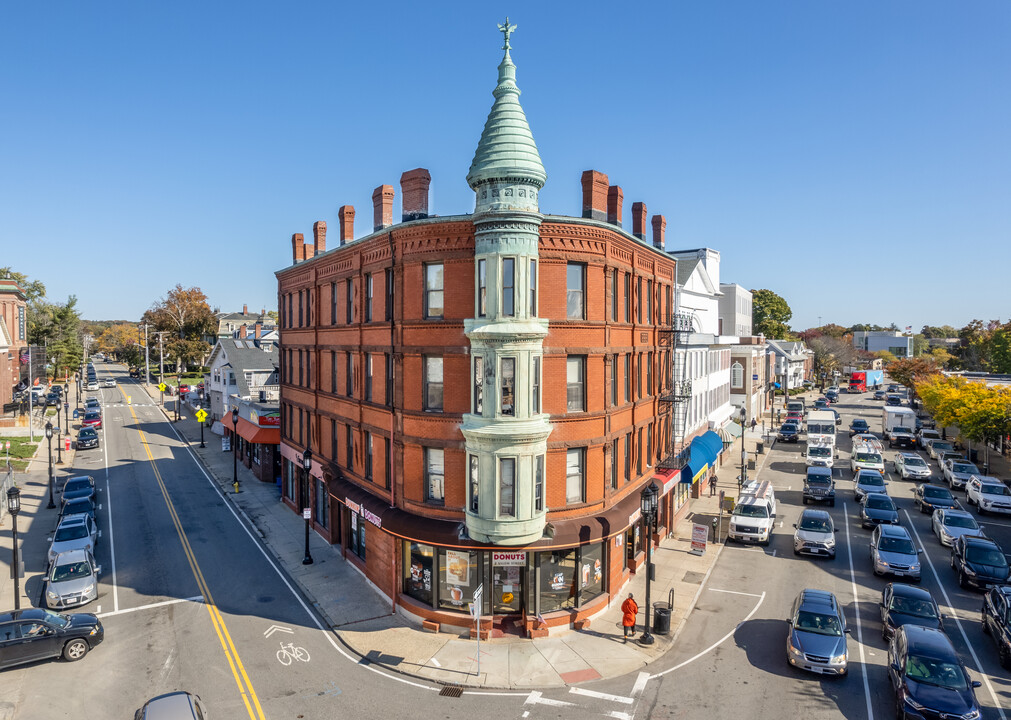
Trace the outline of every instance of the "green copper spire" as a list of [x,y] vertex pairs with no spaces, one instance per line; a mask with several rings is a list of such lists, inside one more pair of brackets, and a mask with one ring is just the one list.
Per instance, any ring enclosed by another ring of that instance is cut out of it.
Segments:
[[519,101],[520,91],[515,82],[516,68],[511,59],[509,38],[516,26],[510,25],[507,17],[505,24],[498,26],[505,38],[504,56],[498,68],[499,73],[498,84],[493,93],[495,100],[487,120],[467,177],[468,186],[475,189],[480,182],[491,180],[509,180],[532,184],[540,189],[546,181],[546,174],[526,118]]

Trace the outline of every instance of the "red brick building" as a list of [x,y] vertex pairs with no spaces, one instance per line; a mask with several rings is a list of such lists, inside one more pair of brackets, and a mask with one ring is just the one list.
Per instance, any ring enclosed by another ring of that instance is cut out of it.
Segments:
[[[688,493],[678,470],[657,471],[675,448],[670,418],[660,399],[670,386],[671,346],[663,340],[672,323],[675,262],[664,250],[664,218],[654,215],[648,241],[645,204],[634,203],[631,235],[622,229],[622,190],[597,171],[583,173],[583,217],[541,216],[536,199],[546,177],[519,102],[507,41],[493,107],[467,180],[477,196],[473,215],[428,217],[429,172],[416,169],[401,176],[402,222],[393,224],[394,187],[385,184],[375,189],[372,232],[354,240],[354,208],[341,206],[338,246],[327,250],[325,222],[315,223],[312,244],[292,236],[293,265],[278,272],[281,339],[281,443],[284,501],[297,511],[310,507],[315,530],[344,549],[344,554],[396,607],[428,621],[465,626],[476,588],[483,587],[483,612],[498,630],[540,633],[538,615],[550,626],[583,622],[606,608],[642,561],[644,549],[638,523],[641,488],[656,478],[664,495],[661,534],[684,511]],[[312,451],[311,478],[300,471],[304,449]]]
[[0,279],[0,319],[5,331],[0,331],[0,345],[4,346],[0,361],[0,405],[5,405],[12,402],[13,392],[20,379],[20,350],[28,346],[27,333],[27,299],[23,289],[13,279]]

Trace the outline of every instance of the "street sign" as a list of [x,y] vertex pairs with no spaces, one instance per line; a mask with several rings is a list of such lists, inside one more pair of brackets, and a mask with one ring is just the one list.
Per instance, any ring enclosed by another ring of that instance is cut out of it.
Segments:
[[306,520],[310,520],[311,518],[311,509],[309,508],[304,508],[302,512],[302,517]]
[[203,423],[206,419],[208,414],[205,410],[201,408],[194,414],[199,423]]
[[74,419],[78,419],[79,417],[79,410],[75,409],[72,416]]
[[64,405],[64,409],[67,410],[69,409],[69,402],[65,402]]
[[159,391],[164,392],[166,391],[167,387],[165,383],[159,383],[158,387]]
[[10,449],[11,445],[10,441],[6,441],[5,444],[5,449],[8,450]]
[[483,596],[483,582],[475,589],[473,597],[473,604],[479,607]]

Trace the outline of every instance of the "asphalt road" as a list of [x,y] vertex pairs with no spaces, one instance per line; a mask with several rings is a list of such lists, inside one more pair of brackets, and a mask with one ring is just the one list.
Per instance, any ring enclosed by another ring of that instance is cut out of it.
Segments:
[[[570,688],[525,692],[466,692],[458,698],[439,696],[437,686],[377,669],[349,654],[322,626],[306,602],[202,472],[155,404],[115,366],[99,364],[100,376],[111,372],[123,382],[118,388],[101,390],[105,413],[101,450],[78,452],[75,471],[93,474],[99,485],[101,537],[96,555],[103,568],[99,599],[82,609],[102,615],[107,640],[79,663],[47,662],[3,672],[21,690],[16,716],[27,720],[72,717],[129,718],[148,697],[182,688],[201,695],[214,718],[416,717],[422,713],[460,719],[492,715],[507,718],[714,718],[731,717],[880,718],[893,716],[877,602],[887,579],[872,576],[868,558],[869,534],[856,519],[845,429],[854,415],[862,415],[880,432],[880,407],[868,395],[842,397],[841,471],[837,471],[838,502],[832,512],[840,530],[834,562],[792,555],[792,526],[802,510],[803,443],[773,449],[762,476],[776,485],[780,524],[769,547],[726,546],[675,649],[646,672]],[[974,677],[985,682],[977,692],[987,718],[1004,718],[997,704],[1011,707],[1011,683],[998,664],[993,642],[979,631],[980,594],[959,589],[948,564],[948,553],[930,533],[928,516],[918,514],[911,502],[912,483],[893,481],[888,488],[924,549],[924,583],[948,616],[947,629]],[[849,676],[827,680],[788,668],[785,658],[786,616],[797,593],[807,586],[835,592],[852,628]],[[981,520],[1004,548],[1011,547],[1011,519]]]

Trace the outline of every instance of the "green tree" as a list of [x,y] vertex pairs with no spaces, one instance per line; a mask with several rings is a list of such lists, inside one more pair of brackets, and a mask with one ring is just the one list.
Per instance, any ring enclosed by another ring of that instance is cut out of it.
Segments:
[[143,315],[142,322],[150,323],[156,331],[164,331],[172,333],[173,339],[166,338],[166,357],[172,356],[176,358],[178,370],[183,371],[187,364],[202,364],[202,360],[209,354],[211,347],[203,338],[216,333],[217,322],[207,302],[206,295],[198,287],[184,288],[178,283],[165,297],[157,302]]
[[997,328],[992,332],[990,340],[990,362],[989,371],[997,373],[1011,373],[1011,321]]
[[922,334],[915,334],[913,337],[913,356],[917,357],[921,356],[929,351],[929,343],[926,337]]
[[28,276],[22,273],[13,270],[10,266],[0,268],[0,277],[15,280],[25,293],[27,302],[29,305],[40,299],[44,298],[46,294],[46,289],[44,284],[38,280],[29,280]]
[[965,371],[988,371],[991,362],[992,340],[993,332],[1000,325],[996,321],[984,322],[975,318],[957,333],[961,341],[957,354]]
[[773,291],[766,289],[753,290],[753,331],[756,335],[761,334],[770,339],[786,339],[790,333],[788,322],[792,317],[792,311],[786,300]]

